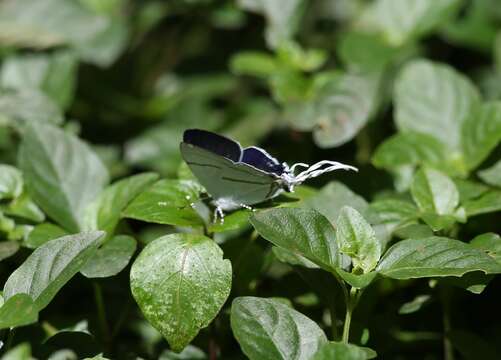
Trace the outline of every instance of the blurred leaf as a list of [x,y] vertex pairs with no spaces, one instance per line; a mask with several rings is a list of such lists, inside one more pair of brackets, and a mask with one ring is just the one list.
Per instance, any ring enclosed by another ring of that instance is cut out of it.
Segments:
[[1,261],[15,254],[19,249],[19,243],[15,241],[0,241],[0,261]]
[[497,145],[501,140],[501,102],[488,102],[475,109],[471,115],[464,121],[462,129],[462,144],[464,155],[464,160],[468,169],[474,169],[482,162]]
[[306,258],[328,271],[335,271],[338,264],[338,259],[339,255],[333,226],[326,218],[316,211],[296,208],[276,208],[257,212],[251,216],[250,221],[256,230],[262,237],[276,245]]
[[38,223],[44,221],[45,216],[41,209],[31,200],[27,193],[23,193],[23,194],[4,206],[0,205],[0,210],[4,212],[5,214],[22,218]]
[[170,350],[165,350],[160,356],[157,360],[203,360],[207,359],[206,354],[200,349],[191,345],[187,345],[180,353],[176,353]]
[[469,200],[477,198],[489,191],[489,187],[481,183],[468,180],[454,179],[457,188],[459,192],[460,196],[461,204]]
[[29,122],[34,122],[60,124],[64,121],[62,112],[54,102],[44,94],[34,90],[23,89],[19,91],[15,90],[0,90],[0,123],[5,122],[12,125],[13,127],[20,128],[25,124]]
[[354,270],[362,269],[364,274],[369,272],[375,268],[381,255],[381,245],[377,239],[374,231],[368,222],[364,219],[360,213],[351,207],[346,206],[341,209],[340,214],[336,223],[336,240],[340,251],[349,256],[352,260]]
[[304,0],[290,0],[286,2],[278,2],[271,0],[238,0],[238,5],[246,10],[262,14],[266,19],[267,25],[265,34],[268,46],[274,48],[291,39],[295,33],[299,26],[299,21],[302,15],[304,7]]
[[80,271],[86,278],[101,278],[114,276],[123,270],[128,264],[136,250],[136,240],[130,236],[118,235],[105,242],[85,264]]
[[21,91],[27,89],[40,90],[62,108],[67,108],[73,99],[75,87],[77,64],[77,60],[72,52],[63,50],[48,54],[34,54],[18,55],[7,57],[4,62],[0,74],[0,84],[2,87],[14,89]]
[[395,46],[399,46],[427,34],[440,25],[448,18],[452,16],[461,3],[459,0],[408,0],[404,2],[397,0],[376,0],[367,9],[360,21],[363,27],[380,32],[389,43]]
[[174,351],[179,352],[196,336],[199,331],[210,323],[220,310],[230,293],[232,276],[231,263],[227,260],[223,260],[221,250],[213,240],[201,235],[189,234],[175,234],[165,236],[154,241],[146,246],[134,263],[131,270],[131,289],[134,297],[146,318],[167,340]]
[[490,167],[486,169],[482,170],[478,172],[478,176],[486,183],[493,186],[501,187],[501,160],[500,160]]
[[492,212],[496,212],[501,210],[501,191],[497,190],[490,190],[482,195],[478,198],[467,201],[463,204],[464,208],[466,212],[467,216],[473,216]]
[[313,209],[319,212],[323,215],[333,224],[335,224],[340,214],[341,210],[344,206],[349,206],[355,209],[365,217],[368,217],[368,203],[364,198],[358,195],[341,182],[333,181],[327,184],[317,193],[307,198],[304,202],[305,206]]
[[248,75],[267,78],[279,70],[279,65],[273,56],[263,52],[250,51],[246,52],[240,52],[231,58],[230,68],[233,73],[241,75]]
[[13,166],[8,165],[4,164],[0,164],[0,200],[5,199],[11,199],[20,196],[23,188],[23,180],[22,173],[18,169]]
[[39,311],[47,306],[62,286],[72,278],[95,252],[97,247],[98,241],[104,234],[103,232],[89,232],[61,237],[48,242],[36,249],[25,261],[19,268],[10,275],[5,284],[3,294],[7,300],[18,294],[23,293],[30,295],[33,299],[36,310]]
[[396,279],[404,279],[428,277],[459,276],[474,271],[482,271],[487,274],[501,272],[501,266],[494,260],[483,252],[470,245],[457,240],[439,237],[430,237],[428,238],[403,240],[395,244],[385,253],[378,266],[377,269],[382,275]]
[[364,288],[371,284],[376,277],[379,274],[375,271],[368,272],[364,274],[360,274],[347,272],[342,269],[338,268],[337,273],[341,278],[351,286],[358,289]]
[[415,238],[423,238],[433,236],[433,231],[429,226],[422,224],[410,224],[405,226],[404,226],[395,230],[395,235],[402,239]]
[[122,212],[127,206],[133,200],[156,180],[158,179],[158,175],[153,173],[144,173],[131,176],[116,182],[104,189],[99,195],[85,210],[85,228],[89,230],[102,230],[107,232],[106,238],[111,238],[120,219]]
[[0,329],[3,329],[28,325],[37,321],[38,319],[38,311],[35,304],[30,296],[26,294],[20,293],[8,298],[0,308]]
[[50,223],[43,223],[34,227],[34,228],[30,233],[24,244],[28,248],[34,249],[40,246],[53,239],[68,235],[66,231],[58,226]]
[[471,240],[470,244],[474,247],[482,250],[486,252],[490,256],[494,258],[497,262],[501,264],[501,239],[500,235],[493,233],[486,233],[477,236]]
[[204,224],[202,219],[191,205],[198,200],[200,191],[200,186],[195,182],[188,180],[160,180],[153,185],[134,199],[123,212],[122,216],[148,222],[163,224],[183,226],[200,226]]
[[476,271],[467,273],[460,277],[451,277],[441,278],[440,281],[448,285],[455,286],[468,291],[474,294],[481,294],[485,289],[489,283],[494,277],[496,275],[487,275],[480,271]]
[[289,41],[281,44],[277,50],[277,56],[282,64],[301,71],[310,72],[318,69],[327,61],[327,55],[325,51],[321,49],[303,49],[297,42]]
[[29,343],[21,343],[8,351],[2,356],[1,360],[30,360],[32,359],[31,354],[31,347]]
[[409,314],[414,313],[418,311],[424,306],[429,303],[431,299],[431,295],[417,295],[412,301],[405,303],[399,308],[398,313],[401,314]]
[[371,211],[375,212],[380,220],[380,223],[386,224],[396,228],[419,218],[419,211],[415,205],[409,201],[394,199],[382,199],[371,203],[369,207]]
[[25,47],[43,48],[67,45],[73,46],[84,59],[100,65],[107,65],[113,61],[120,52],[126,39],[126,30],[122,22],[105,16],[94,13],[77,2],[61,0],[40,0],[34,4],[29,0],[5,0],[0,7],[0,43],[7,45]]
[[462,157],[462,149],[461,126],[467,119],[471,112],[479,103],[479,93],[470,80],[449,66],[424,60],[415,60],[405,66],[396,81],[394,93],[395,103],[395,120],[400,132],[416,132],[432,136],[447,147],[448,157],[456,165],[458,172],[466,172]]
[[328,360],[332,359],[341,360],[363,360],[375,358],[377,356],[376,352],[371,349],[357,346],[357,345],[338,342],[329,342],[320,347],[320,348],[315,354],[312,358],[312,360]]
[[320,346],[327,341],[326,336],[318,325],[307,317],[288,306],[275,300],[255,297],[239,297],[233,301],[231,309],[231,326],[235,337],[239,343],[245,355],[251,360],[282,359],[310,359]]
[[76,231],[83,228],[83,216],[86,206],[93,201],[109,181],[107,171],[99,158],[87,145],[77,138],[53,126],[31,123],[25,130],[19,156],[20,166],[24,174],[28,192],[41,208],[67,230]]

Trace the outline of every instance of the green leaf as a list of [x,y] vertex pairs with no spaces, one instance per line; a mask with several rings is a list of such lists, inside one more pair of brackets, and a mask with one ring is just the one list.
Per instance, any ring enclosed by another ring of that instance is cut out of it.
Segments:
[[33,229],[24,243],[25,246],[29,248],[34,249],[40,246],[53,239],[64,236],[69,234],[65,230],[56,225],[49,223],[43,223],[34,227]]
[[181,353],[176,353],[170,350],[164,350],[158,359],[159,360],[206,360],[207,356],[202,350],[192,345],[187,345]]
[[360,347],[353,344],[350,344],[338,342],[330,342],[323,345],[315,354],[311,359],[314,360],[334,360],[332,359],[341,360],[363,360],[375,358],[377,355],[374,351],[368,348]]
[[468,217],[492,212],[496,212],[501,210],[501,190],[490,190],[482,195],[478,198],[467,201],[463,204],[466,213]]
[[27,343],[22,343],[16,346],[8,351],[2,356],[1,360],[30,360],[32,359],[31,354],[31,346],[30,344],[26,342]]
[[419,218],[419,211],[415,205],[409,201],[397,199],[384,199],[378,200],[370,204],[370,210],[376,213],[380,223],[385,224],[393,228],[397,228],[405,224],[407,224]]
[[341,278],[351,286],[359,289],[364,288],[371,284],[378,274],[375,270],[364,274],[359,274],[347,272],[340,268],[338,268],[336,272]]
[[32,299],[29,295],[20,293],[22,294],[17,294],[8,299],[0,308],[0,329],[4,329],[13,327],[17,327],[32,324],[38,320],[38,312]]
[[245,52],[240,52],[231,58],[230,67],[231,71],[236,74],[247,75],[266,78],[274,74],[279,69],[279,65],[276,61],[274,57],[264,52],[244,51]]
[[375,268],[380,258],[382,249],[374,231],[368,222],[362,216],[358,211],[348,206],[342,209],[340,214],[336,223],[336,240],[340,251],[345,254],[351,257],[354,269],[362,269],[364,273],[368,273]]
[[106,231],[108,239],[112,236],[120,219],[122,211],[126,208],[128,204],[156,180],[158,179],[158,175],[153,173],[143,173],[123,179],[114,183],[106,188],[99,195],[85,210],[85,228],[89,230],[101,230]]
[[20,196],[23,188],[23,180],[22,173],[16,168],[12,166],[4,164],[0,164],[0,200],[5,199],[11,199]]
[[490,167],[486,169],[482,170],[477,173],[480,178],[481,179],[486,183],[493,186],[500,187],[501,187],[501,160],[500,160]]
[[379,103],[379,83],[380,77],[378,73],[345,73],[326,82],[318,91],[318,95],[313,104],[314,108],[315,124],[313,131],[314,142],[320,147],[327,148],[340,146],[353,139],[369,120]]
[[202,219],[197,213],[191,205],[198,200],[200,191],[200,185],[192,181],[180,180],[160,180],[154,184],[148,189],[135,198],[123,212],[124,217],[131,218],[147,222],[183,226],[200,226],[204,224]]
[[17,128],[21,128],[27,123],[32,122],[49,123],[57,125],[63,123],[64,119],[61,111],[53,101],[45,95],[35,90],[24,89],[20,90],[0,90],[0,123],[4,122]]
[[4,62],[0,74],[0,85],[3,87],[19,90],[29,89],[38,90],[43,92],[62,108],[66,108],[72,100],[74,95],[77,65],[77,60],[73,52],[65,50],[60,50],[49,54],[45,53],[38,53],[22,55],[16,55],[7,57]]
[[18,217],[37,223],[44,221],[45,215],[42,211],[32,200],[27,193],[24,193],[6,205],[2,206],[0,204],[0,211],[2,211],[7,215]]
[[449,66],[424,60],[416,60],[407,64],[397,78],[394,91],[395,115],[395,120],[400,132],[415,132],[429,135],[445,145],[451,153],[447,157],[458,163],[458,169],[462,169],[462,125],[480,100],[478,92],[470,80]]
[[19,243],[15,241],[1,241],[0,244],[0,261],[1,261],[15,254],[19,249]]
[[459,193],[453,181],[447,176],[439,171],[429,168],[423,168],[415,174],[413,182],[411,186],[411,193],[414,200],[423,213],[430,213],[438,215],[453,215],[459,203]]
[[458,276],[474,271],[482,271],[487,274],[501,272],[501,266],[493,259],[482,251],[470,245],[457,240],[439,237],[430,237],[428,238],[403,240],[395,244],[385,253],[378,266],[377,269],[382,275],[396,279],[403,279],[429,277]]
[[101,278],[114,276],[120,272],[126,267],[136,250],[136,240],[130,236],[118,235],[103,244],[89,260],[85,264],[80,271],[85,276],[88,278]]
[[397,0],[376,0],[371,4],[363,15],[361,20],[362,26],[369,28],[366,30],[375,30],[381,33],[388,42],[395,46],[399,46],[425,35],[446,21],[447,18],[453,15],[461,3],[459,0],[408,0],[404,2]]
[[243,209],[242,210],[236,211],[232,213],[224,218],[224,222],[217,221],[212,223],[208,225],[207,230],[215,233],[236,230],[241,229],[249,224],[249,214],[251,214],[251,210]]
[[385,140],[382,144],[378,146],[372,158],[372,163],[377,167],[390,170],[409,165],[429,165],[442,168],[446,171],[454,174],[456,171],[448,162],[446,155],[446,150],[440,141],[429,135],[417,133],[412,132],[399,133]]
[[253,297],[239,297],[233,301],[231,309],[231,326],[235,337],[239,343],[245,355],[252,360],[266,360],[287,359],[306,360],[312,357],[322,344],[327,342],[326,336],[316,323],[290,307],[276,300]]
[[238,5],[246,10],[262,14],[266,19],[267,26],[266,27],[265,35],[268,46],[274,48],[291,39],[299,26],[299,21],[303,12],[305,2],[302,0],[292,0],[282,3],[277,3],[276,1],[264,0],[238,0]]
[[87,145],[77,138],[53,126],[32,123],[25,130],[20,150],[19,159],[29,194],[46,213],[66,229],[72,231],[77,231],[83,228],[83,213],[87,205],[94,200],[108,182],[108,172],[98,157]]
[[278,208],[256,212],[250,219],[252,225],[261,236],[275,245],[283,248],[304,257],[328,271],[335,271],[338,264],[338,259],[339,255],[333,226],[326,218],[316,211],[296,208]]
[[399,308],[398,313],[401,314],[409,314],[414,313],[418,311],[425,305],[429,303],[431,299],[431,295],[417,295],[412,301],[405,303]]
[[500,235],[493,233],[487,233],[476,236],[470,243],[473,247],[480,249],[486,252],[490,256],[496,260],[497,262],[501,264],[501,239]]
[[17,294],[22,293],[30,295],[34,302],[35,308],[39,311],[48,305],[56,294],[81,268],[90,257],[95,253],[99,239],[105,234],[102,232],[88,232],[66,236],[52,240],[39,247],[26,259],[24,263],[9,276],[4,286],[3,294],[5,299],[9,299]]
[[474,169],[482,162],[497,145],[501,140],[501,101],[485,103],[475,109],[466,120],[463,124],[462,129],[462,144],[465,164],[468,169]]
[[358,195],[341,182],[333,181],[326,185],[317,193],[307,198],[304,202],[305,206],[313,209],[319,212],[323,215],[333,224],[335,224],[340,214],[341,210],[344,206],[349,206],[355,209],[365,217],[368,217],[368,203],[364,198]]
[[131,292],[147,320],[165,337],[174,351],[179,352],[196,336],[199,330],[207,326],[220,310],[230,293],[232,276],[231,264],[229,260],[223,260],[223,255],[221,250],[214,241],[201,235],[191,234],[171,234],[158,239],[147,245],[133,264],[131,271]]
[[272,250],[274,255],[276,256],[279,261],[292,265],[296,265],[301,266],[312,269],[320,269],[317,265],[306,258],[298,254],[281,247],[273,246]]

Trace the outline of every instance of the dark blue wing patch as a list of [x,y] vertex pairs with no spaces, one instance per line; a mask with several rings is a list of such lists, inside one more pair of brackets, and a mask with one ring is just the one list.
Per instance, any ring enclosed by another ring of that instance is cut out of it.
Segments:
[[241,161],[242,162],[269,173],[273,173],[280,176],[285,170],[283,165],[281,164],[262,149],[255,147],[249,147],[244,149]]
[[189,129],[184,132],[183,139],[184,142],[202,148],[211,152],[229,159],[235,162],[241,161],[242,150],[240,145],[236,142],[223,136],[205,130],[193,129]]

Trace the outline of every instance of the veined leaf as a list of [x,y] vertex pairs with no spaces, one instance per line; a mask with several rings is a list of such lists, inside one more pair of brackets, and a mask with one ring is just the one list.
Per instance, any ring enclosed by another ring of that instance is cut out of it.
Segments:
[[21,293],[27,294],[33,299],[36,310],[39,311],[47,306],[62,286],[72,278],[81,268],[90,257],[95,253],[99,239],[105,234],[102,232],[85,232],[79,234],[66,236],[52,240],[37,248],[25,261],[20,267],[9,276],[4,286],[3,294],[5,299],[7,300]]
[[431,213],[439,215],[452,215],[454,214],[459,203],[459,193],[453,181],[444,174],[436,170],[429,168],[423,168],[415,174],[414,180],[411,187],[411,193],[420,210],[425,213]]
[[19,157],[20,165],[25,177],[28,193],[46,213],[66,229],[72,231],[77,231],[83,228],[83,212],[88,204],[97,196],[108,182],[108,172],[98,157],[87,145],[77,138],[53,126],[31,123],[24,131]]
[[0,308],[0,329],[3,329],[28,325],[37,321],[38,319],[38,311],[32,299],[29,295],[20,293],[13,296],[6,301]]
[[337,266],[339,256],[334,229],[331,223],[323,216],[316,211],[297,208],[278,208],[258,212],[251,216],[250,221],[256,230],[262,237],[276,245],[306,258],[328,271],[334,271]]
[[276,300],[253,297],[240,297],[233,300],[231,311],[231,325],[233,333],[246,356],[253,360],[274,360],[281,359],[308,360],[318,350],[321,345],[327,342],[326,336],[316,323],[290,307]]
[[217,314],[229,295],[231,287],[232,273],[230,261],[223,259],[221,250],[213,240],[201,235],[191,234],[171,234],[158,239],[148,244],[133,264],[130,275],[132,293],[147,320],[166,338],[173,350],[180,351],[196,336],[199,330],[207,326]]
[[378,265],[377,269],[382,275],[396,279],[403,279],[429,277],[461,276],[469,272],[478,271],[482,271],[487,274],[501,273],[501,265],[482,251],[470,245],[457,240],[440,237],[430,237],[428,238],[403,240],[395,244],[386,252]]

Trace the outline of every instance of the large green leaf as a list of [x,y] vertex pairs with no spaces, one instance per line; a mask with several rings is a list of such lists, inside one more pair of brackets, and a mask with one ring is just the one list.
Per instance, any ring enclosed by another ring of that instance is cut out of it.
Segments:
[[461,162],[462,145],[461,134],[462,125],[475,107],[479,104],[479,93],[470,80],[449,66],[424,60],[415,60],[405,66],[396,81],[394,93],[395,109],[395,120],[399,129],[404,132],[414,132],[426,134],[433,137],[446,146],[451,153],[448,157],[459,163],[457,167],[462,167]]
[[68,230],[77,231],[83,228],[83,216],[85,208],[94,200],[108,182],[108,172],[99,158],[87,145],[77,138],[59,129],[49,125],[31,123],[25,130],[20,150],[19,159],[29,194],[47,214]]
[[85,264],[80,271],[85,276],[89,278],[102,278],[116,275],[126,267],[136,250],[136,240],[129,236],[119,235],[104,243],[96,252]]
[[124,217],[155,223],[183,226],[200,226],[204,224],[202,219],[191,205],[198,200],[200,191],[200,185],[190,180],[160,180],[154,184],[148,189],[135,198],[123,212]]
[[150,243],[141,253],[134,263],[131,270],[131,287],[132,293],[146,318],[167,340],[173,350],[180,351],[196,336],[199,330],[207,326],[217,314],[230,294],[232,275],[231,264],[229,260],[223,260],[223,255],[221,250],[214,241],[201,235],[191,234],[171,234],[158,239]]
[[73,52],[65,50],[61,50],[50,54],[36,54],[18,55],[7,57],[4,62],[0,73],[0,86],[20,90],[29,89],[39,90],[43,92],[62,108],[66,108],[72,100],[74,95],[77,65],[77,60]]
[[61,124],[64,120],[62,112],[56,104],[48,97],[39,91],[27,89],[17,90],[12,90],[0,90],[0,123],[5,122],[17,128],[21,128],[26,123],[31,121],[44,123]]
[[466,120],[463,124],[462,129],[462,144],[465,164],[468,169],[474,169],[482,162],[497,145],[501,140],[501,101],[485,103],[475,109]]
[[480,235],[476,236],[470,243],[471,245],[484,251],[490,256],[494,258],[498,263],[501,263],[501,239],[500,235],[493,233],[487,233]]
[[377,355],[374,351],[370,349],[357,346],[353,344],[342,343],[338,342],[330,342],[323,345],[315,354],[312,358],[312,360],[362,360],[371,359],[377,356]]
[[23,182],[22,173],[16,168],[12,166],[4,164],[0,164],[0,200],[5,199],[11,199],[20,196],[23,188]]
[[459,203],[459,193],[453,181],[448,177],[442,173],[436,170],[428,168],[424,168],[415,174],[414,180],[412,184],[411,191],[414,200],[417,204],[421,211],[435,213],[439,215],[452,215]]
[[27,294],[19,293],[9,298],[0,308],[0,329],[4,329],[26,325],[36,322],[38,319],[38,311],[31,297]]
[[357,210],[347,206],[342,209],[336,224],[336,240],[340,251],[345,254],[351,257],[354,269],[362,269],[364,273],[368,273],[375,268],[380,258],[382,249],[374,231],[370,225]]
[[234,335],[246,356],[252,360],[275,360],[279,359],[288,360],[309,360],[322,344],[328,342],[322,330],[316,323],[292,308],[276,300],[253,297],[239,297],[233,301],[231,309],[231,325]]
[[254,214],[250,219],[251,223],[261,236],[275,245],[302,256],[313,262],[328,271],[335,271],[338,264],[338,259],[339,255],[333,226],[326,218],[316,211],[297,208],[278,208],[261,211]]
[[375,0],[362,16],[361,23],[370,29],[380,32],[389,43],[393,45],[398,46],[424,35],[443,23],[444,19],[454,14],[456,8],[460,5],[461,1],[457,0],[408,0],[404,1],[396,0]]
[[117,225],[121,217],[121,212],[126,208],[129,203],[157,179],[159,175],[152,173],[143,173],[123,179],[105,188],[93,203],[88,206],[85,210],[85,229],[100,230],[106,231],[108,238],[112,236]]
[[392,246],[384,255],[377,268],[380,273],[385,276],[397,279],[403,279],[429,277],[460,276],[469,272],[478,271],[482,271],[487,274],[501,272],[501,265],[482,251],[470,245],[457,240],[440,237],[430,237],[419,239],[409,239],[401,241]]
[[9,276],[4,286],[3,295],[7,300],[17,294],[24,293],[29,295],[33,299],[36,309],[39,311],[49,304],[52,299],[65,283],[69,281],[82,267],[89,258],[95,253],[99,240],[105,233],[96,231],[94,232],[87,232],[66,236],[52,240],[37,248],[25,261],[22,265]]

